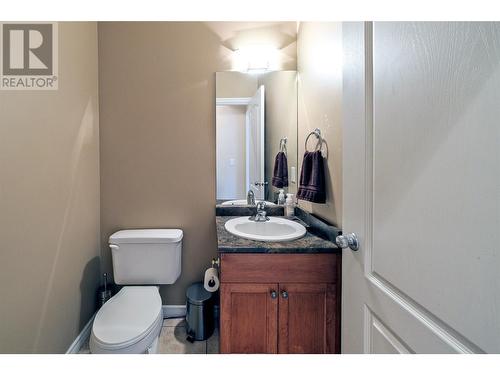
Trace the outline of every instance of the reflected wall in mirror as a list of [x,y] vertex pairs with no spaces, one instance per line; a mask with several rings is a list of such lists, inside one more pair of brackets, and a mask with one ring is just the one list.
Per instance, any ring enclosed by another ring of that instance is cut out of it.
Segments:
[[[281,187],[287,193],[296,193],[297,187],[297,71],[276,71],[254,74],[231,71],[229,72],[216,72],[216,197],[218,201],[237,200],[246,200],[248,191],[253,190],[256,200],[276,201]],[[279,160],[278,164],[275,171],[275,163]],[[279,152],[284,152],[277,158]]]

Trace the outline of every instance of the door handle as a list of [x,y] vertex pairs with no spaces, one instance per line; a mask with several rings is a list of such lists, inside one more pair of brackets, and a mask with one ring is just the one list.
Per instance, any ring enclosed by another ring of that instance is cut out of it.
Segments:
[[270,295],[272,299],[276,299],[277,297],[277,292],[275,290],[271,290]]
[[288,298],[288,294],[286,290],[285,292],[284,289],[281,293],[283,299],[287,299]]
[[336,243],[340,248],[344,249],[349,247],[351,250],[356,251],[359,249],[359,243],[357,237],[355,233],[351,233],[344,235],[340,235],[336,237]]

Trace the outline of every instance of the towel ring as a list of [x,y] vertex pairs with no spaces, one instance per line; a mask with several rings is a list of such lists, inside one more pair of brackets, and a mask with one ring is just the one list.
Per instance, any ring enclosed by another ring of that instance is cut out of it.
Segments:
[[317,128],[313,130],[315,131],[310,132],[306,138],[304,146],[305,151],[309,151],[307,149],[307,144],[309,139],[313,134],[317,139],[318,141],[316,146],[316,150],[318,150],[318,144],[319,146],[319,150],[322,153],[323,157],[328,157],[328,146],[324,152],[323,145],[325,142],[321,134],[321,129]]

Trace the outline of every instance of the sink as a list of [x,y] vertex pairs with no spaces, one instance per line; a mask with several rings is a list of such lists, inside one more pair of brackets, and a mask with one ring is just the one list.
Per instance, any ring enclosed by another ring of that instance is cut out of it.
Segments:
[[248,217],[239,217],[230,220],[225,223],[226,230],[235,235],[242,238],[260,241],[271,242],[291,241],[303,237],[306,233],[306,228],[302,225],[293,221],[279,217],[269,217],[271,220],[264,222],[258,222],[250,221]]
[[[232,200],[221,203],[222,206],[243,206],[247,205],[247,201],[246,199],[243,199],[239,200]],[[276,204],[271,202],[265,201],[266,205],[269,206],[275,206]],[[256,203],[260,202],[262,200],[256,200]]]

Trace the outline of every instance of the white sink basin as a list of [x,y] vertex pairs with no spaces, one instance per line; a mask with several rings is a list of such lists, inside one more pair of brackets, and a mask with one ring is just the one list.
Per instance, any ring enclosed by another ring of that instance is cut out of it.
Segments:
[[249,220],[249,217],[239,217],[225,222],[225,228],[231,233],[239,237],[253,240],[270,242],[291,241],[303,237],[306,233],[306,228],[302,225],[296,222],[279,217],[269,217],[271,220],[264,222],[256,222]]
[[[222,206],[242,206],[247,205],[247,201],[242,199],[240,200],[232,200],[221,203]],[[265,201],[266,205],[269,206],[275,206],[276,204],[271,202]],[[260,202],[262,200],[256,200],[256,203]]]

